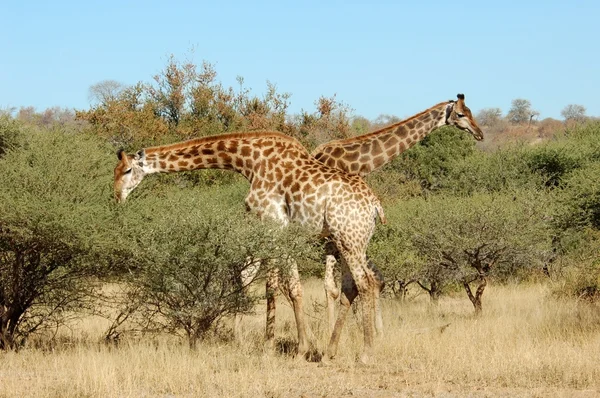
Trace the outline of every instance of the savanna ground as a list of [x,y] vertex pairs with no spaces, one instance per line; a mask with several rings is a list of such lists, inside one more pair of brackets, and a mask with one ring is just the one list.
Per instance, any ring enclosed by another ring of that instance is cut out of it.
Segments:
[[[355,360],[363,345],[358,315],[350,314],[341,342],[339,355],[331,367],[321,367],[319,363],[296,360],[284,353],[263,351],[264,308],[259,305],[255,315],[243,318],[242,346],[226,338],[229,325],[223,325],[222,331],[191,350],[185,341],[169,336],[139,339],[134,336],[125,336],[116,344],[105,344],[101,339],[110,323],[100,318],[87,318],[60,331],[52,343],[33,340],[20,352],[0,352],[0,396],[5,397],[293,397],[464,397],[600,397],[600,309],[596,304],[553,298],[550,286],[541,283],[516,286],[489,286],[484,297],[484,311],[481,317],[473,317],[473,308],[464,293],[443,297],[437,306],[431,306],[426,295],[414,296],[405,303],[388,297],[383,302],[385,330],[383,337],[378,338],[372,365],[360,367]],[[305,300],[312,340],[321,352],[326,346],[326,321],[322,283],[316,279],[305,282]],[[281,297],[278,303],[278,336],[280,349],[296,339],[292,310]]]

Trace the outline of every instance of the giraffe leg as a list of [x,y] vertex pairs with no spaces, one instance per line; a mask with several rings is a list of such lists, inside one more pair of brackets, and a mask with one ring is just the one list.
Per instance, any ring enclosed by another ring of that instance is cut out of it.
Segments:
[[335,282],[334,273],[335,266],[336,262],[335,256],[331,254],[326,254],[326,268],[325,273],[324,284],[327,306],[328,319],[329,333],[329,337],[334,329],[336,320],[335,319],[335,300],[340,296],[340,291],[337,287]]
[[382,273],[370,259],[368,259],[368,267],[374,274],[375,285],[374,290],[375,321],[375,329],[377,336],[383,336],[383,321],[381,307],[381,301],[380,296],[385,286],[385,282]]
[[377,336],[379,337],[383,336],[383,321],[381,307],[380,293],[380,289],[377,283],[374,290],[375,324],[375,331]]
[[[337,348],[341,335],[341,331],[345,322],[347,314],[353,302],[358,294],[358,289],[357,289],[351,274],[345,265],[342,265],[342,277],[341,296],[339,313],[332,332],[326,354],[324,358],[325,360],[334,358],[337,353]],[[345,264],[343,260],[341,264]]]
[[295,261],[290,259],[289,275],[287,277],[285,281],[287,285],[285,287],[293,308],[297,328],[298,340],[297,358],[304,358],[309,350],[309,346],[306,331],[306,326],[304,318],[303,299],[303,288],[300,279],[297,264]]
[[366,258],[361,262],[358,256],[345,255],[342,258],[347,265],[344,268],[344,274],[342,280],[342,296],[340,310],[329,344],[325,358],[333,359],[337,353],[337,348],[347,313],[352,303],[358,294],[361,298],[363,305],[364,348],[360,359],[362,363],[367,363],[372,355],[374,335],[374,283],[373,278],[370,278],[366,270]]
[[266,324],[265,345],[267,349],[273,350],[275,346],[275,321],[276,303],[276,299],[279,283],[279,273],[278,269],[272,269],[268,271],[266,283],[266,295],[267,301],[266,320]]
[[[245,266],[240,275],[242,286],[242,294],[247,296],[249,285],[253,282],[257,275],[261,265],[261,261],[247,257],[245,262]],[[234,316],[234,322],[233,329],[234,339],[238,344],[241,343],[241,327],[242,315],[237,312]]]

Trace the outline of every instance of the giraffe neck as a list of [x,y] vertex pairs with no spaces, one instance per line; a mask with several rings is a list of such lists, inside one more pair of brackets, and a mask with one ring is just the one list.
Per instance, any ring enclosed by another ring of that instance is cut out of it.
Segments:
[[251,180],[256,171],[256,167],[260,160],[269,158],[273,153],[281,151],[282,145],[287,148],[291,145],[295,148],[290,138],[282,134],[274,133],[270,134],[252,133],[250,134],[226,134],[208,137],[164,146],[151,147],[143,150],[144,158],[143,167],[145,174],[161,172],[165,173],[203,169],[224,169],[238,172]]
[[400,154],[413,146],[438,127],[444,125],[446,120],[446,107],[452,102],[443,102],[400,122],[368,134],[348,139],[330,142],[317,147],[312,154],[319,161],[331,167],[336,168],[350,174],[366,175],[387,163]]

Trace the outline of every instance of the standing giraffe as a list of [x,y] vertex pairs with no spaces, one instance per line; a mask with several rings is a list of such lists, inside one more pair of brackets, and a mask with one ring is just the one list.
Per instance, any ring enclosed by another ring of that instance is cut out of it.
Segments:
[[[291,137],[275,132],[217,135],[173,144],[142,149],[132,156],[122,151],[117,153],[119,161],[114,171],[114,193],[117,201],[122,202],[139,184],[146,175],[159,172],[173,172],[212,168],[232,170],[241,174],[250,182],[250,190],[245,200],[247,209],[261,217],[269,217],[279,221],[284,226],[293,221],[300,222],[327,237],[334,243],[341,256],[343,277],[342,294],[342,306],[327,348],[325,359],[334,359],[348,309],[358,294],[366,305],[363,314],[364,346],[360,361],[368,362],[373,349],[375,276],[367,264],[366,249],[374,230],[377,216],[384,222],[384,216],[379,200],[368,187],[360,176],[353,176],[324,165],[312,157],[300,143]],[[292,265],[284,282],[294,310],[298,334],[298,356],[304,356],[308,350],[303,310],[303,292],[296,263]],[[268,293],[266,339],[268,343],[274,341],[274,297]]]
[[[371,133],[347,139],[333,141],[325,143],[317,147],[311,154],[315,158],[324,164],[342,171],[348,174],[364,176],[379,168],[400,154],[413,146],[437,128],[446,125],[455,126],[472,134],[475,139],[479,141],[483,139],[483,134],[464,101],[464,94],[457,94],[458,101],[452,100],[440,103],[409,118]],[[325,286],[330,331],[334,326],[334,302],[339,295],[334,278],[335,255],[327,254],[326,259]],[[376,284],[376,288],[377,332],[382,330],[382,321],[378,299],[380,284]]]

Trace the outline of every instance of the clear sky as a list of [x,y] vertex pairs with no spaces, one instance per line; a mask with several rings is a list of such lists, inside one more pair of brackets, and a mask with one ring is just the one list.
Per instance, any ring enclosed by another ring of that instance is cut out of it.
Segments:
[[88,90],[91,85],[109,79],[128,85],[148,81],[165,67],[170,54],[183,61],[187,58],[199,65],[205,60],[214,65],[220,81],[227,86],[235,86],[235,76],[242,76],[253,93],[263,95],[268,79],[282,92],[291,92],[291,112],[314,111],[314,101],[321,95],[335,97],[354,109],[354,114],[373,119],[382,113],[406,117],[465,92],[468,106],[475,112],[483,108],[498,107],[507,112],[513,99],[526,98],[545,117],[561,118],[560,112],[568,103],[586,106],[588,115],[600,117],[600,1],[513,0],[497,1],[293,1],[113,1],[26,1],[4,0],[1,8],[0,39],[0,108],[34,106],[39,111],[54,106],[89,109]]

